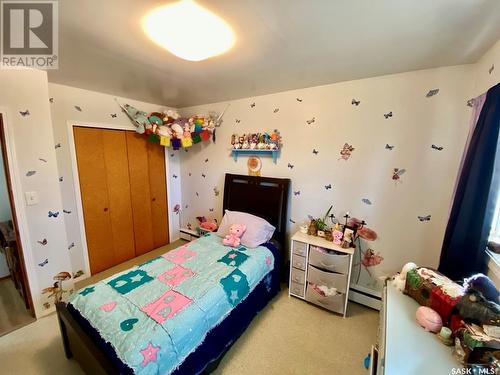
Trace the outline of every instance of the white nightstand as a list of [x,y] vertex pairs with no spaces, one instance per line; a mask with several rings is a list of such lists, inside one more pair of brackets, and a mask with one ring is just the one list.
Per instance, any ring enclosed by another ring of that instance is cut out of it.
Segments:
[[[331,311],[346,315],[348,300],[348,295],[354,249],[350,248],[345,249],[323,238],[298,232],[291,238],[290,257],[290,268],[289,295],[308,301]],[[337,289],[337,294],[329,296],[323,296],[311,287],[309,283]]]

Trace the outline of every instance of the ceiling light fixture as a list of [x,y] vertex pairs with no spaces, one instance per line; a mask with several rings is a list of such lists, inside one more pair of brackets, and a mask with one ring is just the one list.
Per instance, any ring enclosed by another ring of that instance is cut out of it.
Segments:
[[146,15],[142,21],[143,30],[154,42],[180,58],[191,61],[200,61],[223,53],[230,49],[235,43],[235,37],[231,28],[223,19],[202,7],[192,0],[182,0],[156,9]]

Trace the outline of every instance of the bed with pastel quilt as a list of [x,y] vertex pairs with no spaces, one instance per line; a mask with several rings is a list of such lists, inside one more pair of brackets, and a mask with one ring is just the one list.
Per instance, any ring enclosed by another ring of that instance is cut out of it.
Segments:
[[211,233],[164,254],[77,291],[66,302],[57,306],[59,320],[65,351],[68,358],[75,357],[87,373],[128,374],[196,374],[209,372],[215,368],[224,354],[249,325],[254,317],[267,305],[280,290],[280,276],[282,261],[282,247],[274,240],[253,248],[224,246],[221,237]]

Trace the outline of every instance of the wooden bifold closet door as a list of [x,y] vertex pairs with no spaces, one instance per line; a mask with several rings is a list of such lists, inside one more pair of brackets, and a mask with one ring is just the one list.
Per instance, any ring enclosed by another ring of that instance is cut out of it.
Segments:
[[81,127],[74,127],[74,136],[87,243],[91,272],[94,274],[161,246],[169,243],[168,228],[164,148],[156,144],[151,144],[134,132]]

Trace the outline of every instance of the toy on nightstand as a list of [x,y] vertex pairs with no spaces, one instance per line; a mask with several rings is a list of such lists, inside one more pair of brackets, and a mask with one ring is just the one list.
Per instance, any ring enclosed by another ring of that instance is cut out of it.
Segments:
[[229,234],[224,237],[223,244],[226,246],[237,247],[240,245],[241,241],[241,237],[246,230],[246,226],[241,224],[235,224],[231,225],[229,230]]
[[[216,219],[210,220],[203,216],[201,216],[196,218],[199,222],[199,230],[200,234],[204,234],[204,233],[209,232],[215,232],[218,228],[217,220]],[[205,232],[203,233],[200,232]]]

